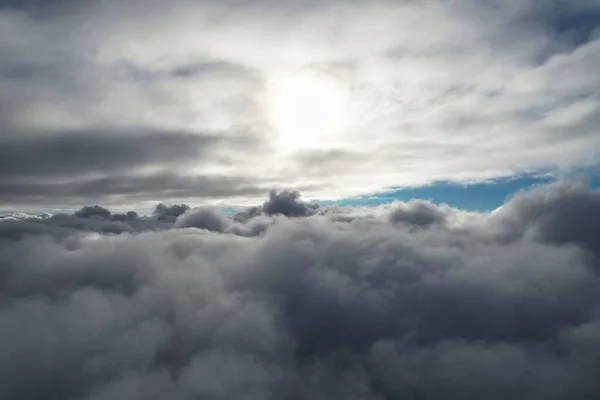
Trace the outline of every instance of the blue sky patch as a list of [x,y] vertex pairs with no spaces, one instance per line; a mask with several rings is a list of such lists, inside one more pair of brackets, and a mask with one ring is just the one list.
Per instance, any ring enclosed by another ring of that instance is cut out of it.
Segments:
[[[345,206],[376,206],[391,203],[395,201],[408,201],[414,199],[426,199],[438,204],[444,203],[456,208],[474,211],[490,211],[500,206],[509,198],[518,192],[527,190],[535,186],[556,182],[559,178],[553,174],[530,174],[513,177],[490,180],[485,182],[467,183],[462,183],[442,181],[426,186],[404,188],[400,187],[386,192],[370,194],[336,201],[318,201],[323,205],[335,204]],[[584,175],[589,178],[591,187],[600,189],[600,169],[585,171]],[[569,174],[569,176],[582,175],[578,172]]]

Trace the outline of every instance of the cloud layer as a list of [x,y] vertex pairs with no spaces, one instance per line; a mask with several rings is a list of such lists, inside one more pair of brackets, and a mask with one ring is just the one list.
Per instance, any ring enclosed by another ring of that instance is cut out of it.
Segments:
[[[418,200],[375,209],[352,209],[310,206],[292,192],[276,192],[253,214],[232,218],[210,208],[158,205],[153,216],[146,217],[131,213],[113,213],[99,206],[87,206],[75,213],[33,218],[3,218],[0,222],[0,374],[2,398],[35,399],[234,399],[328,399],[465,399],[597,399],[600,388],[598,381],[600,348],[600,241],[600,194],[579,181],[542,187],[516,196],[492,214],[473,214]],[[269,208],[283,199],[295,207]],[[310,213],[289,212],[303,207]]]
[[[596,0],[506,1],[296,1],[269,2],[261,1],[103,1],[96,2],[30,1],[24,2],[0,1],[0,51],[5,55],[0,62],[0,204],[10,206],[41,203],[33,192],[55,205],[96,201],[121,205],[143,201],[187,201],[181,197],[223,200],[235,205],[258,200],[258,194],[272,187],[295,187],[311,198],[329,198],[370,193],[387,187],[421,185],[440,180],[480,180],[549,168],[598,163],[599,81],[596,70],[600,60],[600,6]],[[309,71],[334,82],[348,98],[339,139],[316,141],[319,148],[286,153],[277,148],[277,133],[268,113],[269,89],[277,80]],[[223,178],[242,182],[229,192],[213,181]]]

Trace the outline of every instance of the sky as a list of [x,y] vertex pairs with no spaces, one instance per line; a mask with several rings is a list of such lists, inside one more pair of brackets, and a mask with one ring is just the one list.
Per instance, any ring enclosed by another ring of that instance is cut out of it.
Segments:
[[468,400],[598,400],[600,391],[600,0],[338,0],[171,0],[0,0],[0,399],[33,400]]
[[428,187],[437,182],[478,183],[553,171],[557,174],[597,166],[600,151],[598,138],[600,41],[599,37],[600,5],[597,0],[441,1],[292,1],[192,0],[4,1],[0,1],[0,125],[0,209],[16,211],[65,208],[73,210],[84,204],[151,209],[157,202],[203,204],[250,205],[260,201],[272,188],[298,190],[307,198],[326,201],[346,199],[403,188]]

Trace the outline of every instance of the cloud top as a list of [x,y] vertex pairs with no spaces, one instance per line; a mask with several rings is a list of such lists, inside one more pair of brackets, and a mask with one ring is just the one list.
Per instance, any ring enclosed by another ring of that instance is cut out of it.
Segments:
[[[570,398],[595,399],[600,391],[596,377],[600,371],[596,361],[600,350],[599,249],[594,220],[600,197],[582,183],[563,182],[519,194],[493,214],[473,214],[421,201],[367,210],[335,207],[299,207],[299,196],[291,192],[272,192],[265,204],[294,204],[291,208],[256,207],[262,211],[238,221],[212,208],[160,205],[152,216],[113,213],[99,206],[85,207],[73,214],[58,214],[47,218],[0,219],[0,286],[0,376],[5,383],[0,389],[1,397],[36,399],[118,399],[261,398],[449,399],[470,397],[492,399]],[[310,211],[285,215],[287,209]]]

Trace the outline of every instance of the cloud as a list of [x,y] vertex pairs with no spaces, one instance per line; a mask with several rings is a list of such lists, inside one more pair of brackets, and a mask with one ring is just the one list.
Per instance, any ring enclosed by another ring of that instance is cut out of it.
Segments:
[[252,188],[258,181],[253,177],[236,176],[228,172],[212,173],[204,172],[207,167],[214,169],[216,165],[222,165],[226,170],[232,161],[230,152],[234,149],[255,152],[259,145],[257,141],[243,135],[176,131],[131,129],[44,131],[8,131],[0,140],[0,204],[21,205],[43,204],[47,206],[54,205],[79,204],[91,201],[111,202],[111,197],[120,197],[125,206],[141,201],[177,198],[184,200],[191,197],[236,197],[235,193],[249,195],[263,193],[265,189]]
[[524,193],[518,196],[494,215],[493,219],[495,224],[499,225],[502,237],[514,240],[524,237],[530,237],[540,241],[558,245],[573,244],[597,253],[600,249],[600,195],[597,191],[589,192],[587,182],[583,179],[566,184],[539,188],[528,193]]
[[390,220],[395,223],[405,223],[420,227],[427,227],[433,224],[442,224],[446,222],[446,213],[438,209],[439,208],[430,202],[424,201],[413,201],[408,203],[402,203],[393,209],[390,216]]
[[309,204],[300,200],[300,192],[285,190],[278,191],[272,190],[269,194],[269,200],[263,204],[263,211],[268,215],[272,215],[281,214],[290,217],[311,215],[319,207],[318,204]]
[[[442,399],[467,397],[493,399],[568,398],[595,399],[600,391],[597,380],[600,339],[598,253],[594,219],[600,198],[582,182],[563,182],[516,195],[494,214],[475,214],[456,225],[458,210],[418,201],[370,210],[327,207],[300,217],[260,214],[238,223],[213,209],[162,205],[154,216],[115,221],[102,207],[86,207],[72,215],[57,215],[44,219],[0,220],[0,272],[0,357],[1,397],[37,399],[142,399],[154,396],[159,399],[216,398],[270,398]],[[239,235],[258,222],[267,226],[256,235]],[[117,232],[104,231],[105,224],[131,227]],[[295,193],[277,194],[298,202]],[[177,215],[176,223],[157,219]],[[28,234],[6,236],[20,229]]]
[[[195,133],[175,132],[133,132],[125,130],[112,132],[83,131],[59,133],[45,132],[34,135],[18,132],[13,135],[6,135],[0,141],[0,175],[3,180],[37,177],[53,178],[60,177],[72,177],[82,173],[109,173],[125,168],[134,168],[138,169],[150,166],[165,166],[189,163],[193,160],[197,163],[204,158],[214,157],[227,140],[218,136]],[[228,146],[236,144],[232,139]]]
[[184,204],[176,205],[166,205],[161,203],[157,205],[152,215],[159,220],[169,220],[173,222],[181,215],[187,212],[190,208],[189,206]]
[[[600,151],[596,138],[600,112],[597,95],[600,85],[596,69],[600,54],[598,4],[596,0],[496,2],[395,1],[281,2],[275,7],[268,2],[210,1],[108,2],[32,2],[0,6],[0,18],[3,26],[0,50],[6,55],[0,63],[0,121],[2,132],[19,132],[4,143],[0,175],[13,177],[2,188],[1,203],[11,205],[23,197],[22,178],[51,179],[75,173],[78,185],[93,184],[99,174],[122,180],[129,178],[122,173],[168,167],[172,175],[202,179],[208,175],[246,178],[249,187],[301,187],[308,198],[328,198],[360,195],[398,186],[418,186],[440,181],[479,181],[549,168],[597,164]],[[343,133],[333,142],[324,137],[316,149],[286,153],[277,147],[277,134],[270,116],[270,89],[277,81],[304,71],[314,72],[334,81],[347,98]],[[164,198],[160,187],[145,187],[143,182],[131,181],[140,185],[143,201],[188,201]],[[203,194],[197,194],[215,202],[237,199],[238,193]],[[98,201],[92,191],[83,191],[77,203]],[[174,194],[187,188],[184,179],[171,181]],[[203,132],[217,137],[197,138],[180,132]],[[172,134],[143,137],[137,133],[153,131]]]
[[79,210],[74,213],[74,216],[81,218],[92,218],[97,217],[101,219],[106,219],[110,220],[112,216],[110,210],[97,205],[93,206],[84,206]]
[[274,189],[269,192],[269,199],[263,203],[262,207],[251,207],[236,214],[233,218],[238,221],[243,221],[263,213],[267,215],[283,215],[289,217],[299,217],[313,215],[320,206],[316,203],[308,203],[301,200],[299,191],[284,190],[279,190]]
[[114,220],[121,221],[127,221],[136,220],[138,217],[138,213],[134,211],[129,211],[124,214],[119,213],[117,214],[112,215],[112,219]]
[[161,171],[148,174],[132,174],[125,172],[118,174],[111,174],[104,177],[78,179],[52,182],[45,179],[39,180],[0,181],[0,200],[6,204],[12,204],[17,207],[29,204],[47,206],[51,204],[58,205],[76,205],[87,201],[91,198],[114,204],[126,204],[147,201],[151,198],[158,198],[170,201],[196,200],[200,198],[209,199],[219,199],[223,198],[238,199],[257,197],[263,194],[267,189],[255,185],[256,181],[248,177],[216,174],[196,175],[191,176]]
[[[80,218],[89,218],[109,220],[118,221],[134,221],[138,219],[138,213],[134,211],[128,211],[124,213],[111,214],[110,210],[100,206],[96,205],[92,206],[84,206],[79,210],[73,213],[73,216]],[[157,208],[165,205],[159,204]]]
[[185,212],[176,219],[174,226],[179,228],[192,227],[217,232],[223,232],[231,224],[231,220],[223,215],[217,210],[213,208],[200,207]]

